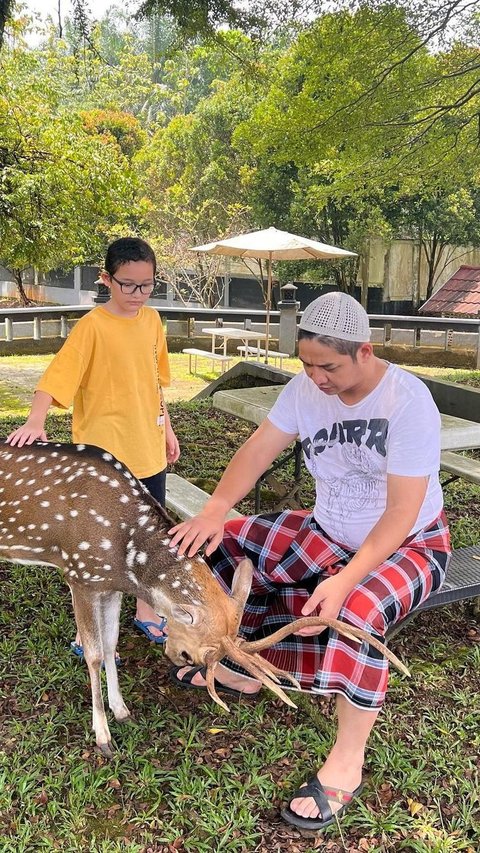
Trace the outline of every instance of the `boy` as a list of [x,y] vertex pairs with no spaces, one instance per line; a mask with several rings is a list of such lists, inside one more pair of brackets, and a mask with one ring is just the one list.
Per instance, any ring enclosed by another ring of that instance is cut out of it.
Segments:
[[[45,419],[51,404],[66,409],[73,403],[72,437],[74,442],[92,444],[107,450],[124,463],[163,506],[165,501],[166,465],[179,459],[179,445],[171,426],[161,388],[171,383],[165,336],[158,312],[144,305],[155,287],[156,259],[152,248],[140,238],[126,237],[114,241],[107,250],[102,281],[110,290],[109,301],[93,309],[76,324],[65,343],[50,364],[37,386],[29,416],[25,424],[10,434],[7,441],[20,447],[36,440],[46,440]],[[134,626],[155,643],[165,643],[164,623],[145,602],[138,599]],[[72,649],[80,658],[84,654],[78,633]]]

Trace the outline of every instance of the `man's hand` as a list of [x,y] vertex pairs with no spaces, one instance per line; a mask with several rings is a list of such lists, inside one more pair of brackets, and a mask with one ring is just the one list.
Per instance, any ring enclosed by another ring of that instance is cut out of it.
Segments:
[[[316,615],[330,619],[337,619],[344,602],[352,588],[351,584],[342,577],[342,571],[338,574],[330,577],[325,580],[320,582],[314,592],[307,601],[303,607],[301,612],[303,616]],[[315,627],[305,628],[300,630],[296,633],[302,636],[316,635],[320,633],[325,629],[321,626]]]
[[7,443],[21,447],[26,444],[31,445],[35,440],[48,441],[44,426],[33,423],[30,423],[28,421],[22,426],[11,432],[6,439]]
[[178,546],[178,555],[185,554],[192,558],[205,542],[209,542],[204,552],[208,557],[218,546],[222,542],[224,527],[224,515],[220,514],[216,515],[208,515],[204,513],[200,514],[175,526],[169,530],[169,535],[173,536],[169,547]]

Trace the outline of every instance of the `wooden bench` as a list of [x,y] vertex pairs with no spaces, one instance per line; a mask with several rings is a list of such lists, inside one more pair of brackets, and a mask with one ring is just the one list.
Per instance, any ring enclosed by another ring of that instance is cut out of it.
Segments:
[[[238,346],[237,351],[247,359],[250,355],[254,356],[258,359],[259,356],[265,356],[267,350],[252,346]],[[269,349],[268,352],[268,358],[272,358],[274,361],[275,367],[278,359],[279,361],[279,366],[282,368],[283,359],[290,357],[288,353],[273,351]]]
[[[200,357],[207,358],[212,360],[212,370],[213,368],[215,360],[216,361],[221,363],[221,368],[222,374],[228,367],[232,359],[231,356],[204,350],[192,348],[187,348],[182,350],[182,353],[189,355],[189,373],[197,373],[197,358]],[[194,369],[192,372],[192,357],[194,360]]]
[[442,470],[453,475],[442,485],[445,486],[459,478],[467,480],[475,484],[480,485],[480,461],[469,457],[464,456],[459,453],[451,451],[441,451],[441,462],[440,466]]
[[[210,495],[206,492],[187,480],[173,473],[168,473],[166,479],[166,508],[175,514],[183,520],[188,519],[199,513]],[[231,519],[241,517],[241,513],[231,509],[226,518]]]

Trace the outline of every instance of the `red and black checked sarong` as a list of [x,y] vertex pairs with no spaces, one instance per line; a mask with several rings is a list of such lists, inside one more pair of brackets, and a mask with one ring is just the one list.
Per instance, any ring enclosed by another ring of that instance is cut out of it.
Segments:
[[[223,542],[209,559],[214,573],[225,590],[230,592],[234,568],[246,555],[255,567],[251,592],[246,605],[240,631],[244,639],[255,640],[266,636],[301,616],[301,609],[319,582],[345,567],[354,554],[328,538],[308,511],[284,511],[232,520],[226,524]],[[340,611],[339,619],[366,630],[383,641],[387,629],[414,609],[443,583],[450,547],[449,531],[443,512],[431,526],[408,538],[401,548],[352,590]],[[376,709],[382,706],[388,682],[388,661],[377,650],[365,643],[360,645],[340,636],[334,631],[326,630],[319,635],[307,637],[293,635],[261,654],[276,666],[293,674],[306,692],[341,693],[355,706],[365,709]],[[226,665],[237,671],[243,671],[229,660]]]

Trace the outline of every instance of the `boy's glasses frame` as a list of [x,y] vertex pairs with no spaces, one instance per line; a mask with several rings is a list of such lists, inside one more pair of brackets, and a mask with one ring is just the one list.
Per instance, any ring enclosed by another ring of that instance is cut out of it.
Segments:
[[148,283],[143,284],[139,284],[123,282],[117,279],[113,274],[109,274],[109,277],[119,285],[122,293],[129,295],[135,294],[138,289],[144,295],[150,294],[154,289],[157,282],[156,281]]

